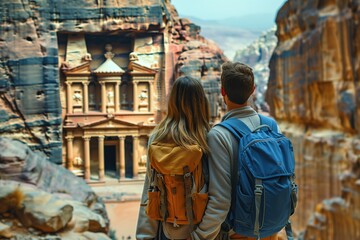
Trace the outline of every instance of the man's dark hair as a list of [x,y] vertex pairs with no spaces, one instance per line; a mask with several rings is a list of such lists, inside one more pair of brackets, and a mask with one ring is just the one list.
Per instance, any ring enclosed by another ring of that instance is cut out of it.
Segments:
[[235,62],[236,63],[231,62],[227,62],[222,65],[221,83],[230,101],[239,104],[244,104],[248,99],[252,93],[254,85],[254,76],[251,68],[243,63]]

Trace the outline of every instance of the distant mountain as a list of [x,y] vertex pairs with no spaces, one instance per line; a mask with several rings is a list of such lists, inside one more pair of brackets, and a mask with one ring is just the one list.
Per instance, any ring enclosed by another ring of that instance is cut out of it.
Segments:
[[238,17],[233,17],[225,19],[219,20],[204,20],[196,17],[190,16],[182,16],[183,18],[187,18],[191,21],[197,25],[201,26],[201,35],[209,39],[214,41],[224,52],[228,59],[233,59],[237,50],[245,47],[258,38],[262,33],[273,26],[274,22],[273,15],[264,13],[266,14],[261,14],[261,18],[259,15],[250,15]]
[[214,25],[231,27],[232,28],[240,28],[246,30],[254,31],[259,32],[265,31],[271,28],[275,23],[275,19],[274,14],[270,13],[264,13],[260,14],[252,14],[236,17],[227,18],[218,20],[205,20],[192,16],[181,16],[189,19],[193,22],[201,26]]

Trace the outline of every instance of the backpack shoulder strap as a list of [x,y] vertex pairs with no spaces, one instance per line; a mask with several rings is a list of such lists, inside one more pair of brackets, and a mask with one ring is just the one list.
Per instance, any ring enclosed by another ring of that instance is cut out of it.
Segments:
[[[186,215],[188,219],[190,232],[192,232],[194,228],[194,220],[193,222],[194,217],[192,209],[193,209],[192,202],[191,191],[192,179],[191,181],[192,175],[191,177],[189,166],[185,166],[183,169],[184,173],[184,178],[185,196],[185,205]],[[176,226],[175,223],[174,221],[174,226]]]
[[238,141],[242,136],[243,136],[249,133],[251,133],[251,131],[244,122],[238,119],[234,118],[230,118],[216,125],[219,125],[229,130],[234,136]]
[[260,123],[261,125],[265,124],[263,125],[268,125],[270,127],[272,131],[278,132],[278,129],[277,124],[275,120],[269,117],[267,117],[263,115],[259,114],[260,119]]
[[[237,140],[239,142],[241,138],[249,133],[251,133],[251,131],[244,122],[240,120],[235,118],[230,118],[218,124],[219,125],[229,130],[232,134]],[[236,195],[234,190],[237,184],[238,174],[238,164],[239,159],[235,159],[233,163],[231,175],[231,185],[232,189],[231,198],[231,204],[229,214],[235,210]],[[229,221],[226,220],[222,225],[221,228],[225,230],[229,230],[231,225]]]

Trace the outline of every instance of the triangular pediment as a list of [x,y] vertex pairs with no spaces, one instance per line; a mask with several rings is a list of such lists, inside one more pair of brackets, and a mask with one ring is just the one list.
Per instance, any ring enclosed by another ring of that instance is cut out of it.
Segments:
[[72,75],[86,74],[90,74],[90,62],[88,61],[77,66],[69,68],[63,68],[63,71],[67,76]]
[[128,68],[130,72],[130,74],[138,74],[151,75],[155,75],[157,71],[148,67],[142,65],[135,61],[131,61],[128,66]]
[[90,123],[83,126],[83,128],[89,129],[93,129],[120,128],[131,128],[138,127],[138,125],[134,123],[126,121],[113,118],[109,118],[111,119],[105,119],[95,122]]
[[94,71],[94,73],[99,74],[105,73],[114,74],[120,74],[124,73],[124,70],[119,66],[111,59],[110,58],[108,59]]

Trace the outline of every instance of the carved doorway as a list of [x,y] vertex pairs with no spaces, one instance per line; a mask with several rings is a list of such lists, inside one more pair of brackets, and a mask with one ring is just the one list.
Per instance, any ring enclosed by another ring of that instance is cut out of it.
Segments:
[[132,137],[128,136],[125,139],[125,178],[133,178],[133,141]]
[[104,150],[105,172],[105,176],[113,178],[117,178],[118,173],[117,175],[116,160],[116,145],[106,145],[104,146]]

